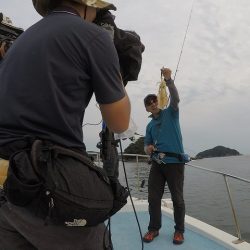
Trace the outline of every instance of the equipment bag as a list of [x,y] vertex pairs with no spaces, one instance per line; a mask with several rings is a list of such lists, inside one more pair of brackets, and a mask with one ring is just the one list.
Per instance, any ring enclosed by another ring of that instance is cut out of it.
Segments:
[[109,179],[101,168],[97,167],[87,156],[67,148],[51,144],[49,145],[37,139],[33,144],[31,150],[22,150],[17,152],[11,156],[10,161],[7,178],[4,184],[4,191],[8,200],[15,205],[24,207],[37,216],[43,218],[48,223],[70,226],[94,226],[103,222],[122,208],[127,203],[128,191],[121,185],[117,179]]

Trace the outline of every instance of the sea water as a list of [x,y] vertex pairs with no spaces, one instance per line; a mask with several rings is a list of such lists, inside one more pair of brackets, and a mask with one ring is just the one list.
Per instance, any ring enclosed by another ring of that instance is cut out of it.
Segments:
[[[236,229],[224,178],[223,175],[221,175],[186,166],[185,171],[185,175],[184,196],[186,204],[186,214],[196,218],[236,236]],[[250,243],[250,183],[247,183],[228,177],[228,181],[241,232],[242,238]],[[250,156],[233,156],[229,157],[208,158],[200,160],[192,161],[191,164],[226,173],[250,180]],[[132,196],[147,200],[147,183],[150,166],[145,162],[125,162],[125,166],[128,182]],[[126,185],[125,177],[123,171],[123,166],[121,161],[120,166],[120,182]],[[166,185],[164,198],[170,198],[170,194]]]

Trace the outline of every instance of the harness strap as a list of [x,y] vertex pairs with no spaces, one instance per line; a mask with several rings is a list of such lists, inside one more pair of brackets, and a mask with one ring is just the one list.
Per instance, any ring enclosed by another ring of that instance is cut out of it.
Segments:
[[154,151],[154,153],[161,153],[165,154],[165,156],[173,157],[178,159],[179,161],[183,161],[183,158],[181,154],[170,152],[166,152]]

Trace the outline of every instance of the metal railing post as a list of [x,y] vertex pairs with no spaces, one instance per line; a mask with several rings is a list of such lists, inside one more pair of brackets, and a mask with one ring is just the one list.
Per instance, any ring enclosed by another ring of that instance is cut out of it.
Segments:
[[238,244],[244,241],[242,238],[240,230],[240,228],[237,217],[236,212],[236,208],[235,210],[234,206],[231,193],[230,191],[229,184],[227,178],[228,177],[242,181],[248,183],[250,183],[250,180],[249,180],[242,178],[229,174],[228,174],[218,171],[213,170],[198,166],[188,163],[185,165],[209,172],[216,173],[214,174],[219,174],[223,176],[226,184],[227,191],[229,198],[231,207],[233,214],[233,218],[235,223],[237,236],[239,238],[235,241],[233,241],[233,243]]
[[224,174],[223,176],[225,181],[228,194],[229,198],[232,211],[235,224],[236,228],[237,238],[238,236],[238,241],[241,242],[242,240],[241,231],[240,233],[240,228],[237,217],[235,208],[234,207],[234,206],[231,193],[229,186],[228,179],[227,181],[227,176]]

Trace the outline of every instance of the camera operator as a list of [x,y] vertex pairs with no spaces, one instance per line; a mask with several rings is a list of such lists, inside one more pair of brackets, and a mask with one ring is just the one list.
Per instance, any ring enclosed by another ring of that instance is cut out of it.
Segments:
[[[0,91],[0,108],[0,141],[0,155],[8,160],[13,153],[33,145],[33,138],[48,142],[70,150],[75,150],[77,155],[82,154],[81,158],[85,159],[86,147],[83,141],[82,124],[84,120],[85,110],[89,104],[91,98],[94,94],[99,104],[103,119],[109,128],[116,133],[123,133],[128,127],[130,112],[130,101],[124,88],[120,74],[119,60],[113,43],[107,33],[92,23],[95,18],[97,9],[104,8],[114,10],[116,9],[114,5],[101,0],[33,0],[35,10],[44,17],[25,31],[8,52],[0,67]],[[98,250],[111,249],[111,241],[104,223],[92,226],[87,226],[85,216],[81,217],[77,216],[59,225],[47,221],[53,214],[54,200],[48,204],[45,200],[46,209],[49,216],[37,217],[36,212],[40,207],[38,202],[35,208],[28,210],[27,207],[17,206],[8,201],[3,204],[0,209],[0,249],[43,249],[64,250],[73,249]],[[58,178],[77,191],[86,194],[94,193],[93,197],[102,192],[100,188],[83,188],[83,184],[97,184],[102,180],[92,183],[92,179],[80,174],[79,176],[73,167],[67,174],[67,178]],[[88,159],[82,168],[90,174],[95,170],[87,171],[90,164]],[[68,202],[73,207],[68,209],[70,214],[75,206],[82,213],[82,209]],[[97,218],[98,209],[88,212]],[[72,165],[64,159],[62,162],[67,164],[69,170]],[[33,183],[32,178],[28,178],[27,183]],[[93,202],[100,205],[104,202]],[[80,186],[76,184],[79,179]],[[77,205],[77,200],[73,203]]]

